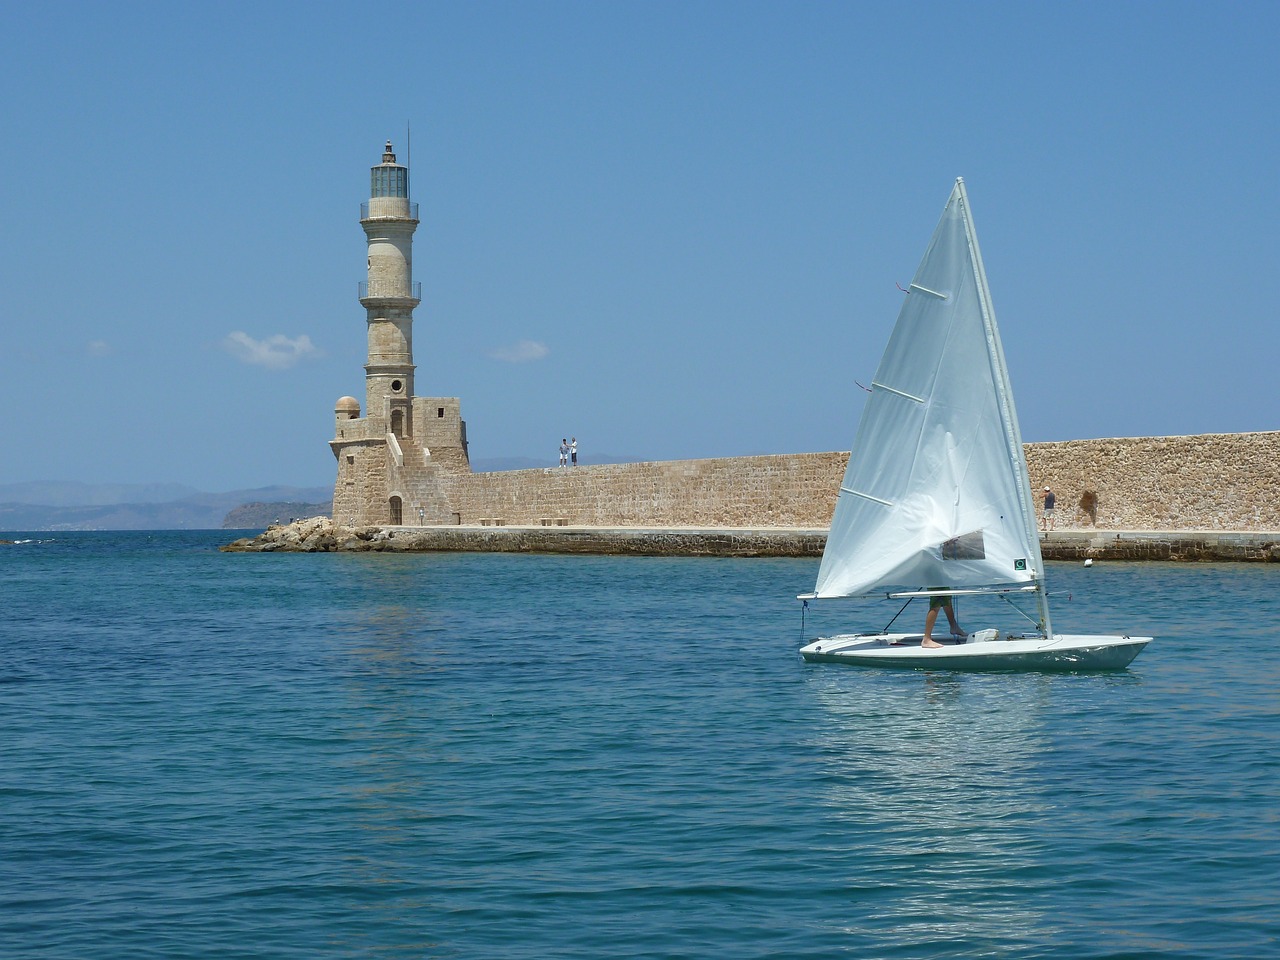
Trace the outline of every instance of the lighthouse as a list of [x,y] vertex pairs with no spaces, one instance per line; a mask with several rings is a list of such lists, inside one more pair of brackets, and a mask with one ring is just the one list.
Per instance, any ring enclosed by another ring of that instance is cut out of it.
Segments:
[[366,367],[366,410],[370,416],[383,417],[391,433],[401,440],[412,435],[412,405],[414,368],[412,353],[413,310],[421,303],[420,286],[412,280],[412,237],[418,225],[418,205],[409,200],[409,168],[398,163],[390,141],[386,143],[381,163],[371,168],[370,199],[361,206],[361,225],[367,237],[367,279],[360,287],[360,302],[367,312],[368,336],[368,357]]
[[413,280],[412,240],[419,223],[418,204],[410,200],[408,166],[398,163],[391,141],[386,142],[380,163],[370,169],[370,198],[360,206],[360,223],[367,241],[366,279],[360,283],[359,301],[366,313],[368,350],[365,368],[365,417],[360,417],[360,402],[351,396],[341,397],[334,406],[335,435],[329,444],[339,464],[332,511],[335,522],[350,524],[450,523],[456,516],[449,502],[447,476],[471,471],[458,399],[415,396],[413,348],[413,313],[421,302],[421,284]]

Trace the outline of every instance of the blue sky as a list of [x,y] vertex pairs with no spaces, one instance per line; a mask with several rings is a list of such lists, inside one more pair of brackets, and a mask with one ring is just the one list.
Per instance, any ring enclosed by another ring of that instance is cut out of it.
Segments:
[[460,396],[474,458],[553,457],[561,435],[577,435],[583,454],[657,459],[849,449],[862,401],[902,297],[957,175],[968,183],[1026,441],[1280,429],[1276,406],[1277,304],[1268,293],[1279,262],[1280,3],[1119,3],[218,3],[7,3],[0,14],[3,86],[0,190],[0,391],[7,423],[0,481],[173,482],[208,490],[332,483],[332,404],[344,393],[363,397],[365,314],[356,299],[366,257],[357,211],[386,138],[411,165],[413,199],[422,205],[413,265],[424,292],[413,331],[419,395]]

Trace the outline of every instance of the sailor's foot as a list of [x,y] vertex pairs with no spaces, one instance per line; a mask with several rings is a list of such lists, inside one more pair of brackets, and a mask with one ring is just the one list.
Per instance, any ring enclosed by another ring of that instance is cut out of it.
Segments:
[[929,649],[941,648],[943,645],[929,638],[924,638],[921,643],[921,647]]

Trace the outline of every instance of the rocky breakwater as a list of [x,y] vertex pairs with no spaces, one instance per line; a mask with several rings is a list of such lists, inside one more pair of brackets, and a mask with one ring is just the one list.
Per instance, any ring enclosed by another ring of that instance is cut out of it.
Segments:
[[388,537],[379,526],[347,527],[335,524],[330,518],[320,516],[283,524],[272,524],[261,534],[252,538],[242,538],[220,548],[224,552],[331,552],[341,550],[368,550],[381,548],[376,544],[388,542]]
[[[241,539],[220,548],[227,552],[496,552],[739,557],[820,557],[828,531],[816,528],[723,527],[465,526],[406,527],[338,525],[325,516],[270,526],[257,537]],[[1280,532],[1183,531],[1134,531],[1060,530],[1040,536],[1045,560],[1076,561],[1083,559],[1118,560],[1280,562]]]
[[434,551],[612,554],[628,555],[776,557],[820,556],[826,537],[826,530],[802,528],[553,527],[531,526],[475,527],[453,526],[425,527],[344,527],[323,516],[269,527],[257,537],[240,539],[221,548],[225,552],[425,552]]

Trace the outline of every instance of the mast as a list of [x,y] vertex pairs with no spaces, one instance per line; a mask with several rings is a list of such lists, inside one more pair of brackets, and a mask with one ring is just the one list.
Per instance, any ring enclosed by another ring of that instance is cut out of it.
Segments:
[[997,326],[989,288],[963,179],[957,177],[956,186],[959,196],[972,265],[977,280],[978,294],[991,363],[997,388],[999,405],[1009,458],[1018,481],[1020,514],[1027,543],[1032,545],[1034,555],[1031,559],[1036,565],[1036,596],[1041,625],[1047,639],[1053,639],[1046,592],[1044,588],[1044,570],[1026,459],[1010,381]]

